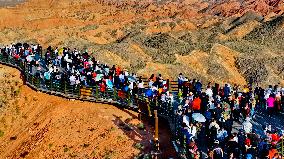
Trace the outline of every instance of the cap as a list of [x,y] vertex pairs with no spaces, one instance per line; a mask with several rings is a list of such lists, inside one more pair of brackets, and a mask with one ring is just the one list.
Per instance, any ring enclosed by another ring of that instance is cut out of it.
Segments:
[[214,142],[215,144],[219,144],[219,140],[215,140]]

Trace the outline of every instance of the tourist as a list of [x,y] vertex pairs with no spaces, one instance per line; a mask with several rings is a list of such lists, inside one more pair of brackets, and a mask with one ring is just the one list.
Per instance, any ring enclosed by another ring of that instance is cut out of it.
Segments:
[[268,96],[270,97],[268,98],[266,104],[267,102],[267,110],[270,117],[273,113],[274,111],[274,109],[275,99],[272,94]]
[[[130,75],[128,70],[115,65],[109,67],[92,57],[85,51],[80,52],[78,49],[61,48],[63,49],[48,47],[43,58],[41,54],[42,51],[40,45],[22,46],[12,45],[6,46],[0,51],[3,56],[12,56],[15,61],[27,63],[27,69],[36,79],[40,79],[39,87],[46,89],[55,88],[60,88],[59,85],[63,86],[67,84],[63,89],[73,89],[67,93],[78,94],[79,88],[85,87],[94,88],[93,92],[99,90],[98,97],[106,98],[108,94],[108,90],[113,90],[113,93],[118,92],[119,102],[126,103],[131,105],[137,100],[136,96],[141,97],[145,95],[151,104],[151,110],[156,102],[162,106],[159,111],[164,111],[165,115],[174,121],[179,129],[177,129],[181,136],[185,135],[189,154],[187,155],[196,158],[199,156],[198,146],[202,145],[211,151],[213,158],[224,158],[225,154],[233,158],[263,158],[267,157],[276,158],[280,156],[275,147],[280,141],[280,135],[268,128],[256,135],[251,120],[257,120],[256,114],[265,112],[262,107],[267,104],[267,111],[269,115],[282,111],[284,103],[284,88],[280,88],[280,84],[274,86],[270,85],[266,90],[257,85],[254,91],[251,86],[244,86],[244,89],[237,85],[232,86],[226,83],[223,88],[216,82],[212,88],[210,81],[207,85],[204,91],[201,80],[194,79],[190,80],[181,73],[178,75],[178,92],[170,92],[169,81],[164,79],[160,73],[156,78],[153,73],[148,80],[143,81],[141,76],[137,81],[136,74]],[[233,132],[233,125],[244,119],[238,134]],[[202,121],[194,123],[192,117],[193,113],[199,113]],[[264,136],[261,141],[258,141],[259,136]],[[269,149],[269,145],[275,146]],[[148,88],[143,87],[148,84]],[[257,147],[256,152],[253,147]]]

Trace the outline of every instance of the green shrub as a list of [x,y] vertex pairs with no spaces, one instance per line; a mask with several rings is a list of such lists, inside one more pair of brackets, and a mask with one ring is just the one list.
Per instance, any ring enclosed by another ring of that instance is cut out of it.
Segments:
[[123,136],[117,136],[117,140],[121,141],[122,139],[123,141]]
[[90,144],[87,144],[85,143],[81,146],[84,148],[86,148],[90,146]]
[[104,159],[111,159],[114,154],[114,151],[110,150],[106,150],[105,154],[104,155]]
[[69,150],[69,148],[68,147],[64,147],[64,152],[68,152]]
[[94,149],[91,154],[91,156],[95,157],[96,155],[96,151]]
[[140,143],[137,143],[133,146],[137,149],[142,150],[144,149],[144,145]]
[[7,103],[8,102],[6,98],[4,97],[0,97],[0,108],[5,106]]
[[73,158],[77,157],[77,154],[72,153],[68,155],[71,156],[69,157]]
[[111,127],[110,131],[115,131],[117,129],[115,127]]
[[0,137],[3,137],[4,135],[4,131],[0,130]]
[[79,30],[86,32],[84,31],[95,30],[99,27],[96,25],[87,25],[82,28]]
[[18,89],[13,90],[13,96],[15,97],[19,96],[21,90],[19,89],[21,88],[16,88]]
[[137,125],[138,129],[143,130],[145,129],[145,127],[143,123],[141,123]]

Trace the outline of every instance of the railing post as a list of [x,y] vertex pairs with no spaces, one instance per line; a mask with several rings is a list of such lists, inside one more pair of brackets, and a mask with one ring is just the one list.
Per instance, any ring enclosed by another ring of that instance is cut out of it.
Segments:
[[284,153],[284,142],[283,144],[284,140],[284,134],[282,134],[282,138],[281,149],[281,155],[283,159]]
[[99,92],[98,87],[98,85],[96,85],[96,93],[95,91],[96,97],[96,101],[98,101]]
[[[154,138],[155,144],[155,149],[157,152],[158,153],[160,149],[159,146],[159,135],[158,131],[159,133],[158,128],[158,115],[157,110],[154,110],[155,122],[155,134]],[[157,159],[157,156],[156,157]]]
[[155,98],[155,106],[156,108],[155,109],[159,110],[161,112],[160,106],[159,103],[157,95]]
[[171,84],[169,79],[165,80],[167,81],[168,89],[168,91],[172,91]]
[[133,104],[135,105],[136,104],[139,109],[138,95],[136,93],[134,96]]
[[34,77],[35,76],[31,75],[32,77],[31,83],[32,82],[31,84],[34,85]]
[[175,142],[178,138],[176,137],[178,136],[177,125],[176,127],[177,123],[177,117],[176,119],[177,115],[175,115],[174,118],[174,136]]
[[117,101],[117,91],[115,86],[113,89],[114,97],[114,101]]
[[131,95],[129,91],[127,92],[128,98],[128,106],[131,107]]
[[67,83],[68,82],[64,81],[64,94],[67,95]]
[[49,81],[50,83],[50,91],[52,91],[53,87],[53,83],[52,78],[51,76]]
[[29,82],[29,75],[26,71],[26,68],[24,72],[24,73],[26,77],[26,81]]
[[24,59],[24,69],[25,71],[28,70],[27,67],[27,63]]
[[78,96],[79,98],[81,93],[79,92],[81,91],[80,88],[80,83],[77,87],[78,91]]
[[39,90],[40,87],[40,78],[36,78],[37,80],[37,86]]
[[172,113],[173,107],[171,99],[169,102],[168,100],[168,115],[171,116],[172,116]]
[[23,71],[23,67],[22,60],[19,60],[19,66],[21,69],[21,71]]
[[187,143],[186,135],[183,135],[183,153],[186,154],[186,150],[187,146],[186,143],[187,145],[186,141]]
[[148,98],[146,98],[146,103],[148,110],[148,114],[150,118],[152,116],[151,111],[151,110]]

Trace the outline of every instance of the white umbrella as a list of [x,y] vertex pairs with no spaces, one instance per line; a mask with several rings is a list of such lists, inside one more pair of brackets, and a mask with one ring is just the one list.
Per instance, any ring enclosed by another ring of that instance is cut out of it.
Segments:
[[131,82],[136,82],[136,78],[132,76],[128,76],[128,80]]
[[193,113],[192,115],[192,119],[198,122],[205,122],[206,120],[206,119],[202,114],[198,113]]

